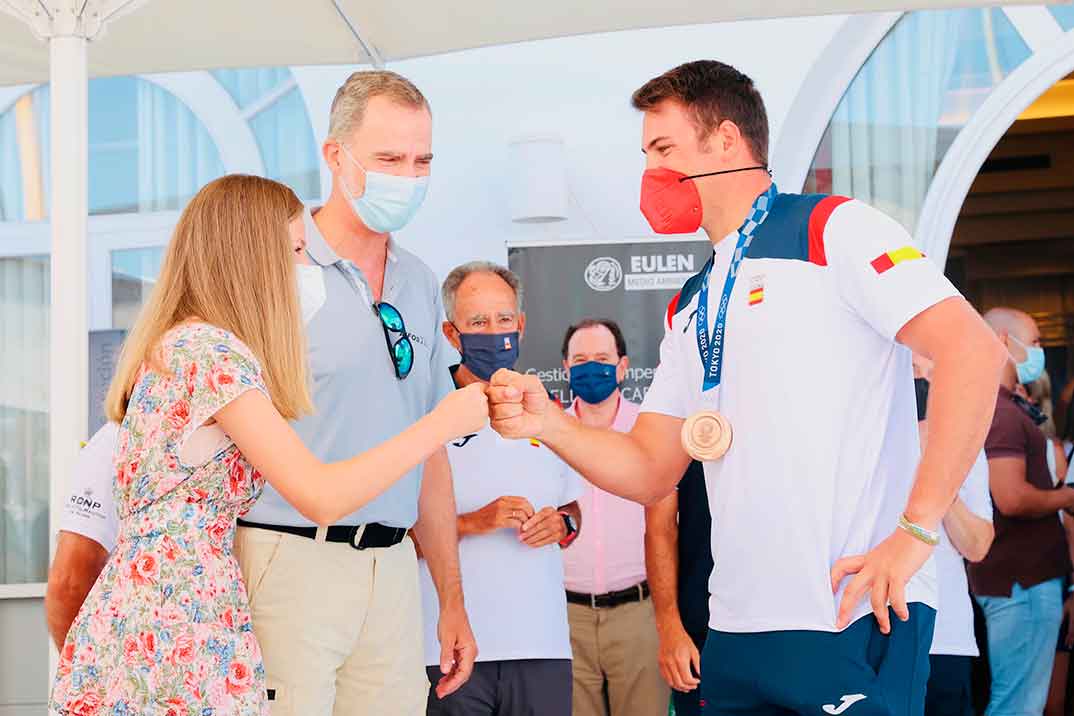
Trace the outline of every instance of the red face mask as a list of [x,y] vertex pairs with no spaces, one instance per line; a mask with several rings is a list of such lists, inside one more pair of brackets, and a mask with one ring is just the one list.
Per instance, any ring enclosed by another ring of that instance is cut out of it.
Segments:
[[646,169],[642,176],[640,208],[653,230],[660,234],[684,234],[696,232],[701,224],[703,213],[700,196],[693,180],[697,178],[755,170],[768,170],[764,165],[692,175],[688,175],[666,168]]
[[654,231],[660,234],[683,234],[696,232],[702,222],[702,209],[700,197],[696,187],[686,174],[666,168],[646,169],[642,175],[640,209]]

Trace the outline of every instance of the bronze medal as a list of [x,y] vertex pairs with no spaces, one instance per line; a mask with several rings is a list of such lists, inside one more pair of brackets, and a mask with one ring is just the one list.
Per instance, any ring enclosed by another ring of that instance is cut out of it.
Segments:
[[710,410],[704,410],[693,414],[684,422],[681,433],[681,441],[684,449],[693,459],[704,462],[718,460],[729,450],[732,442],[732,429],[728,420],[718,412]]

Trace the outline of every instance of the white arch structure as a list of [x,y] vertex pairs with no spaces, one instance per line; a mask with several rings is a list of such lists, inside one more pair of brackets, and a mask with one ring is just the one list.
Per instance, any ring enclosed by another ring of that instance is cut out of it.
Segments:
[[[1063,33],[1056,22],[1051,37],[1040,35],[1044,47],[1030,45],[1033,54],[998,85],[993,90],[956,137],[933,178],[921,210],[915,233],[925,252],[941,266],[945,264],[954,227],[964,201],[981,166],[998,142],[1021,113],[1052,85],[1074,70],[1074,31]],[[1023,35],[1029,45],[1031,38]]]
[[178,73],[144,74],[136,76],[161,87],[177,98],[198,120],[206,129],[216,145],[226,172],[264,175],[264,163],[255,137],[238,106],[230,95],[211,73],[204,71]]
[[856,15],[849,17],[817,59],[806,76],[783,122],[780,135],[774,143],[771,159],[773,173],[781,189],[785,191],[799,191],[803,185],[821,139],[839,103],[852,81],[873,51],[903,14],[901,11],[870,15]]
[[[1064,32],[1055,17],[1043,5],[1001,8],[1030,50],[1030,56],[990,92],[987,98],[959,132],[931,179],[914,234],[927,254],[942,267],[946,261],[953,230],[963,203],[982,164],[1018,116],[1052,85],[1074,70],[1074,30]],[[782,186],[793,192],[802,188],[823,134],[841,98],[868,57],[904,13],[896,12],[864,16],[852,16],[813,66],[792,103],[773,153],[773,171]]]

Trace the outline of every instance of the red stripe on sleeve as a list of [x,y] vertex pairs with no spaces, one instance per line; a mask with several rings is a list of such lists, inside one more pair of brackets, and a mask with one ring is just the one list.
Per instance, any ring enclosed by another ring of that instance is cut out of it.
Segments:
[[681,295],[681,291],[678,291],[668,304],[666,316],[668,330],[672,329],[672,319],[678,309],[678,303]]
[[877,274],[881,274],[890,269],[895,265],[894,262],[888,253],[885,253],[870,262]]
[[828,196],[821,200],[811,212],[808,224],[808,258],[811,263],[825,267],[827,263],[824,242],[824,231],[827,223],[833,211],[840,205],[850,200],[850,198],[841,196]]

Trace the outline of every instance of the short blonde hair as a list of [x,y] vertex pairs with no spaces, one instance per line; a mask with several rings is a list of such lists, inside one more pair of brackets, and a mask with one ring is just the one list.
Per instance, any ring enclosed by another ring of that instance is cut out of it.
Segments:
[[403,76],[387,70],[375,70],[352,73],[337,91],[331,107],[328,138],[341,142],[345,141],[361,123],[369,100],[376,96],[385,96],[398,103],[416,109],[424,108],[428,110],[429,106],[425,97],[415,85]]
[[112,422],[122,422],[142,365],[163,372],[160,340],[172,328],[188,320],[199,320],[231,332],[250,349],[260,364],[273,403],[282,416],[291,420],[313,411],[308,388],[304,331],[301,321],[292,248],[287,226],[303,206],[291,189],[277,182],[255,176],[229,175],[203,186],[183,211],[166,250],[159,279],[124,345],[106,401],[106,414]]

